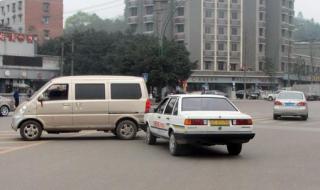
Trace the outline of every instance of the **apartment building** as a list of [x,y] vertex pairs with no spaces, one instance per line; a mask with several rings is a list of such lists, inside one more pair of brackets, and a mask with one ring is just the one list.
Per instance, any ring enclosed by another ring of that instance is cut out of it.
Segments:
[[126,17],[129,25],[134,32],[139,33],[156,35],[160,37],[165,36],[169,39],[173,39],[184,44],[190,52],[190,60],[198,62],[198,67],[193,73],[188,82],[192,90],[198,90],[204,87],[211,89],[219,89],[229,93],[231,89],[243,89],[245,84],[250,88],[274,88],[289,85],[287,81],[295,82],[294,80],[290,80],[288,75],[297,62],[294,50],[294,42],[293,38],[294,26],[294,0],[182,0],[126,0]]
[[3,30],[10,30],[18,33],[31,34],[36,35],[40,44],[49,39],[61,36],[63,33],[63,0],[0,0],[0,27]]

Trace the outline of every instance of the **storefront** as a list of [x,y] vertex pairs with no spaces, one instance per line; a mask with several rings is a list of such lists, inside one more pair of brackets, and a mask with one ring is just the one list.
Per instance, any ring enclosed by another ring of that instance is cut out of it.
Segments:
[[32,36],[28,35],[11,33],[6,33],[0,32],[0,93],[12,93],[13,90],[17,88],[23,93],[27,91],[30,88],[36,89],[42,86],[46,82],[54,77],[58,76],[60,70],[59,63],[59,57],[51,56],[37,55],[36,48],[36,38]]

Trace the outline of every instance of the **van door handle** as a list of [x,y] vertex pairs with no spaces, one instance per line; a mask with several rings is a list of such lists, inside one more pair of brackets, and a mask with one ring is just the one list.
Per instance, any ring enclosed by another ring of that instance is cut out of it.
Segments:
[[158,116],[158,119],[161,119],[161,116]]
[[170,118],[168,117],[165,119],[170,120]]
[[69,104],[65,103],[65,104],[62,105],[64,106],[71,106],[71,104]]

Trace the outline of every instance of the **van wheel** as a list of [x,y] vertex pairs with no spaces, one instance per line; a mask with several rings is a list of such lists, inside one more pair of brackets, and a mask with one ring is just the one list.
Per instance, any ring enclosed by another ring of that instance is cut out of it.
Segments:
[[23,139],[24,140],[28,141],[32,141],[39,140],[42,134],[43,129],[42,128],[42,127],[38,122],[34,121],[27,121],[23,123],[20,128],[20,134]]
[[145,142],[147,143],[145,144],[151,145],[155,145],[156,143],[156,137],[152,134],[149,125],[147,128]]
[[181,153],[182,145],[177,143],[174,133],[172,133],[170,134],[169,143],[169,148],[171,155],[175,156],[179,156]]
[[0,109],[0,116],[8,116],[10,111],[9,107],[5,106],[2,106]]
[[111,133],[115,135],[116,137],[117,135],[116,129],[112,129],[114,130],[111,130]]
[[118,137],[119,138],[123,140],[131,140],[135,138],[137,131],[137,125],[133,122],[129,120],[125,120],[118,123],[116,130],[116,134]]
[[228,153],[231,155],[235,156],[239,155],[242,149],[242,144],[228,144],[227,147]]

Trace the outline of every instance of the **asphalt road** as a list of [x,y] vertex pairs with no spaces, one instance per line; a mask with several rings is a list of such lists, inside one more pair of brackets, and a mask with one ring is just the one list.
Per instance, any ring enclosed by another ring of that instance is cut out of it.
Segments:
[[21,141],[19,135],[10,129],[10,118],[0,118],[0,188],[7,190],[15,189],[34,190],[54,189],[87,190],[103,189],[118,190],[159,190],[167,189],[200,190],[284,190],[318,190],[320,186],[320,151],[319,147],[320,143],[320,102],[310,102],[310,118],[307,122],[289,119],[277,121],[272,121],[272,103],[263,101],[237,101],[236,103],[242,111],[250,114],[255,117],[256,138],[244,146],[241,156],[237,157],[231,157],[227,154],[226,147],[222,146],[206,147],[193,147],[188,155],[180,157],[174,157],[169,154],[167,141],[161,141],[155,146],[144,145],[144,133],[140,132],[137,139],[132,141],[125,141],[117,140],[113,135],[93,132],[85,132],[78,134],[52,135],[44,135],[44,140],[37,142],[27,142]]

